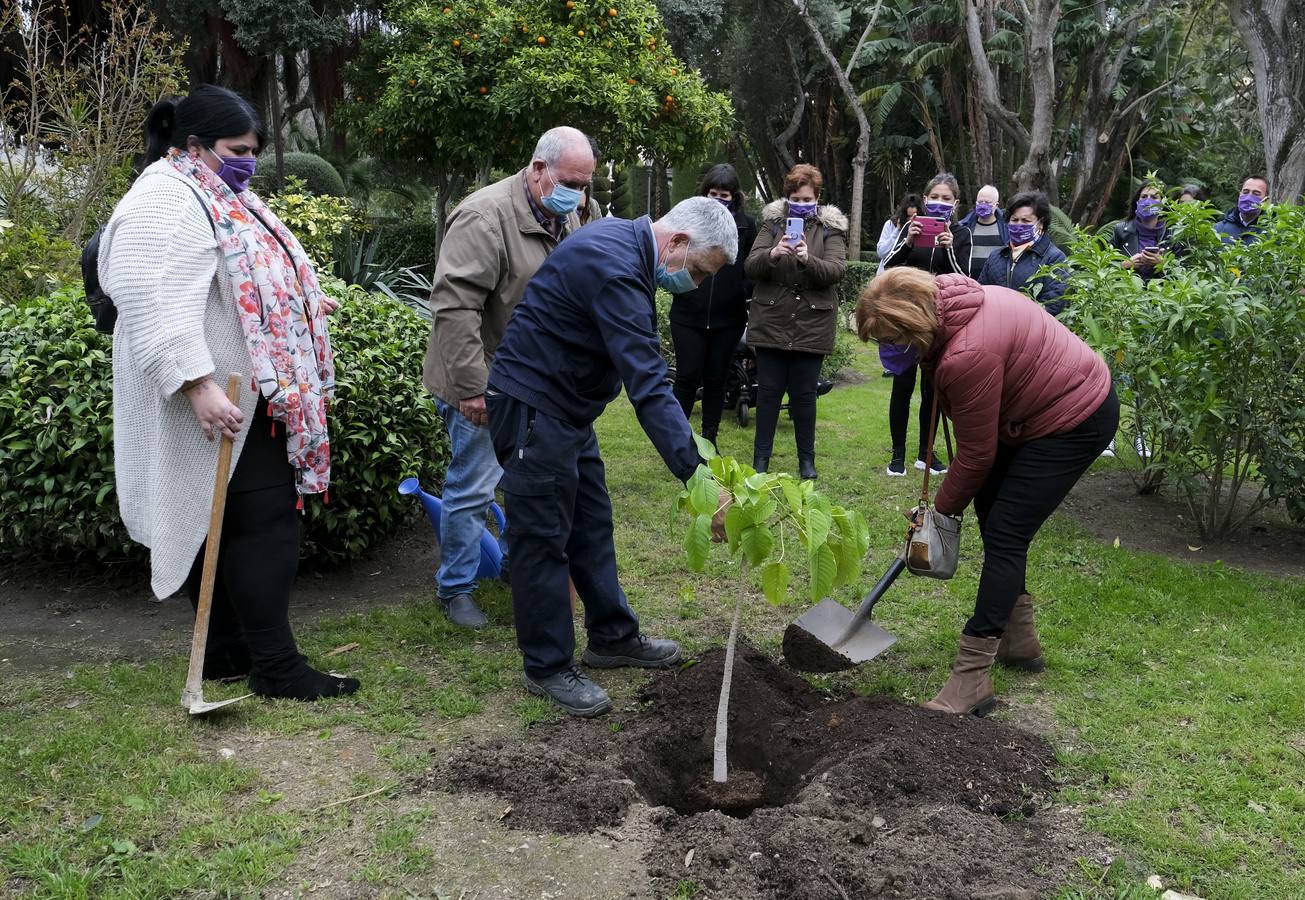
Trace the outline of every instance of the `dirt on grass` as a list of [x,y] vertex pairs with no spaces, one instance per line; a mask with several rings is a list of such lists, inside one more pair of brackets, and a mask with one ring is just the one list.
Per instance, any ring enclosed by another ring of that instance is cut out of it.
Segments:
[[[1269,507],[1257,514],[1246,526],[1228,538],[1217,541],[1203,541],[1187,505],[1174,487],[1149,495],[1139,495],[1131,475],[1123,470],[1092,471],[1079,481],[1061,508],[1089,533],[1109,544],[1118,538],[1121,546],[1131,550],[1155,553],[1190,562],[1222,562],[1227,565],[1275,576],[1305,577],[1305,526],[1290,522],[1279,506]],[[1253,499],[1254,490],[1243,491],[1247,502]]]
[[[0,617],[6,624],[0,635],[0,674],[52,672],[79,664],[151,659],[188,653],[195,616],[184,592],[159,602],[150,589],[147,569],[91,563],[63,564],[11,560],[0,567]],[[385,542],[374,555],[344,567],[301,565],[291,601],[291,622],[298,626],[322,616],[370,611],[373,607],[433,595],[433,579],[439,555],[430,527],[423,518]]]
[[711,782],[714,720],[725,652],[714,650],[686,669],[657,675],[641,693],[642,710],[625,720],[569,720],[533,729],[524,742],[502,741],[468,747],[438,765],[419,784],[422,789],[497,795],[508,809],[505,825],[564,834],[619,831],[625,822],[651,823],[644,860],[659,894],[671,893],[690,880],[709,896],[837,900],[850,897],[1036,898],[1062,884],[1076,857],[1102,857],[1100,844],[1080,833],[1073,813],[1053,804],[1052,751],[1043,738],[1002,723],[927,711],[883,697],[829,699],[755,649],[741,647],[736,657],[730,705],[729,750],[730,780],[723,786]]

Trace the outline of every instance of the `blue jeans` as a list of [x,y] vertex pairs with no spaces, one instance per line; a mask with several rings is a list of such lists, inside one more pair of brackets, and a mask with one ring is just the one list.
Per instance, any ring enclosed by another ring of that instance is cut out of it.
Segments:
[[460,594],[473,594],[477,587],[476,575],[481,559],[480,536],[485,527],[487,513],[503,471],[497,461],[489,429],[474,425],[460,413],[456,407],[436,397],[436,408],[445,421],[450,440],[451,454],[444,487],[441,521],[441,562],[437,577],[439,598],[449,599]]

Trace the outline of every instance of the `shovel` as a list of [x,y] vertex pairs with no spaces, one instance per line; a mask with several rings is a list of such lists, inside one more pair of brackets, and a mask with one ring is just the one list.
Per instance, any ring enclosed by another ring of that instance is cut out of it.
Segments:
[[815,672],[830,672],[850,668],[874,658],[887,650],[898,638],[869,620],[873,607],[906,567],[905,562],[899,555],[854,612],[831,598],[826,598],[802,615],[785,630],[782,653],[789,664],[800,671]]
[[[222,527],[224,516],[233,443],[230,438],[223,436],[220,445],[201,583],[187,679],[180,703],[191,715],[203,715],[250,697],[252,693],[226,700],[211,702],[203,700],[203,669],[210,619]],[[232,404],[239,405],[242,375],[230,374],[226,394]]]

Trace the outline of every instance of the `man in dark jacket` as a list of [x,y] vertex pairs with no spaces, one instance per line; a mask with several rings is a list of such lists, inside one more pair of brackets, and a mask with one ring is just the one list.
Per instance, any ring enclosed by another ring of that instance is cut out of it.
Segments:
[[972,235],[972,245],[968,275],[977,280],[989,257],[1008,243],[1006,219],[1004,212],[999,206],[1000,196],[997,188],[992,185],[985,185],[977,192],[974,207],[969,214],[960,220],[960,225],[970,230]]
[[[716,201],[698,196],[681,202],[659,221],[609,218],[590,224],[562,244],[538,270],[517,307],[492,364],[486,396],[492,439],[500,463],[509,524],[510,577],[518,642],[524,658],[524,684],[531,693],[551,698],[570,714],[592,716],[611,708],[608,695],[576,667],[574,625],[567,601],[569,576],[584,604],[589,642],[582,659],[591,667],[668,667],[681,660],[676,642],[645,637],[618,581],[611,505],[592,423],[624,387],[642,426],[674,476],[687,482],[701,461],[687,420],[666,381],[667,369],[660,352],[654,302],[658,285],[676,294],[693,288],[736,256],[738,235],[732,214]],[[714,525],[715,537],[723,538],[723,510]]]
[[1225,242],[1241,241],[1246,244],[1258,240],[1263,227],[1261,220],[1261,209],[1268,196],[1268,181],[1262,176],[1256,175],[1246,178],[1239,193],[1237,206],[1216,223],[1215,228]]

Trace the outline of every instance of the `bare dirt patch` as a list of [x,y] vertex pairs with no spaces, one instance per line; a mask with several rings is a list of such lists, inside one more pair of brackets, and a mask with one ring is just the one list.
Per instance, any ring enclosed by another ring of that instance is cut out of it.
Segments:
[[656,676],[640,695],[646,707],[624,722],[570,720],[532,730],[526,742],[497,742],[468,747],[433,769],[423,787],[499,796],[513,825],[565,834],[608,832],[653,806],[645,863],[659,893],[673,892],[681,880],[692,880],[712,896],[805,898],[880,897],[1042,897],[1063,883],[1075,857],[1101,857],[1100,845],[1079,833],[1071,812],[1055,807],[1051,749],[1042,738],[1003,723],[932,713],[882,697],[830,700],[756,650],[745,649],[736,658],[731,704],[730,745],[731,781],[723,801],[710,781],[714,714],[725,653],[713,650],[688,669]]
[[1128,472],[1114,470],[1091,472],[1080,480],[1061,508],[1091,534],[1109,543],[1118,538],[1122,547],[1132,550],[1156,553],[1191,562],[1222,562],[1227,565],[1275,576],[1305,577],[1305,526],[1291,523],[1278,506],[1266,509],[1237,534],[1217,542],[1203,541],[1184,501],[1173,489],[1146,496],[1139,495]]
[[[150,659],[187,653],[195,616],[183,593],[159,602],[151,593],[146,570],[84,563],[10,562],[0,566],[0,617],[6,624],[0,635],[0,676],[16,673],[57,671],[78,664]],[[297,625],[328,615],[367,611],[377,606],[433,593],[433,579],[439,555],[429,526],[424,519],[387,541],[374,555],[348,566],[329,568],[302,566],[294,587],[290,621]]]

